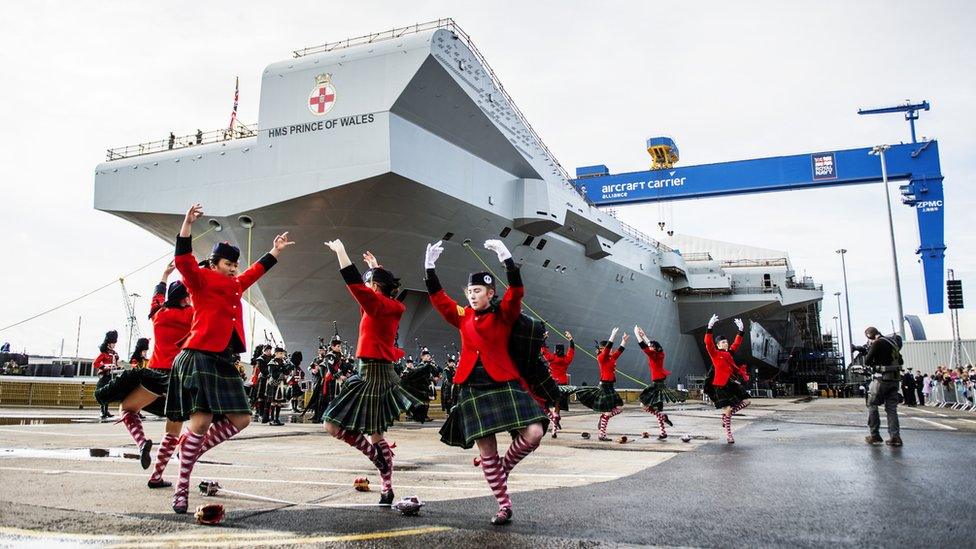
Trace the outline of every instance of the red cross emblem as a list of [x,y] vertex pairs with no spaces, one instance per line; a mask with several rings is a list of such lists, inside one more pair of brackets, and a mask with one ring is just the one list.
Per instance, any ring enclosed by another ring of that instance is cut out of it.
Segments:
[[323,115],[329,112],[333,107],[335,103],[336,91],[334,86],[330,83],[325,83],[314,88],[309,95],[308,107],[311,112],[316,115]]

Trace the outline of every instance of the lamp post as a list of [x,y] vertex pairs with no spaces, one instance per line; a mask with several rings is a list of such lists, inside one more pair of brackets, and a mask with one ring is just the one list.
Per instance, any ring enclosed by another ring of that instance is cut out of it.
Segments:
[[[844,292],[847,320],[848,342],[849,345],[853,345],[852,326],[850,310],[849,292],[847,280],[845,255],[848,250],[841,248],[836,251],[841,257],[844,288]],[[838,308],[840,311],[839,300],[838,302]],[[845,354],[847,351],[845,348]]]
[[846,366],[847,362],[846,358],[847,348],[845,345],[843,333],[843,319],[840,298],[841,292],[835,292],[834,294],[837,299],[838,315],[835,319],[837,319],[839,324],[838,331],[840,342],[840,346],[842,367],[844,370],[846,379]]
[[889,145],[879,145],[872,148],[869,154],[879,156],[881,161],[882,177],[885,193],[885,202],[889,227],[889,232],[891,247],[896,294],[897,310],[899,322],[897,328],[898,333],[904,342],[905,338],[904,317],[900,283],[900,278],[897,260],[897,255],[890,202],[890,196],[886,165],[885,151],[889,149]]

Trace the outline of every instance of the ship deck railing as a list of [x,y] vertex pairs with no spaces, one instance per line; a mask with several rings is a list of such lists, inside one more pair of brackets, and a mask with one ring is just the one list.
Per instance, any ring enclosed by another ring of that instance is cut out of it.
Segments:
[[120,147],[107,150],[106,160],[111,161],[172,150],[182,149],[195,146],[257,136],[257,125],[238,123],[232,127],[205,132],[199,130],[193,134],[178,136],[172,134],[165,139]]
[[723,268],[738,268],[761,267],[768,267],[777,266],[788,267],[789,265],[788,258],[770,258],[766,259],[745,259],[725,260],[720,263]]
[[785,284],[787,288],[794,289],[801,289],[808,290],[823,291],[823,285],[807,282],[794,282],[787,279]]
[[680,253],[685,262],[693,262],[712,261],[713,258],[709,252],[691,252],[687,253]]
[[673,251],[670,247],[654,239],[648,235],[618,219],[617,220],[626,236],[640,244],[662,251],[669,252]]

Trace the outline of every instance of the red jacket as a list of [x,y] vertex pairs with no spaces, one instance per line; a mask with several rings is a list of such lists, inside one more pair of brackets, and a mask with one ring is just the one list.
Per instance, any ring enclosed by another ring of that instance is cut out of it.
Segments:
[[656,351],[642,341],[639,344],[643,352],[647,355],[652,381],[663,381],[671,373],[664,368],[665,355],[664,351]]
[[399,301],[382,295],[368,288],[364,283],[361,275],[354,264],[340,270],[349,291],[360,306],[361,319],[357,344],[356,357],[391,362],[395,362],[404,356],[404,351],[395,345],[400,318],[405,311],[405,306]]
[[619,347],[614,351],[610,351],[611,346],[609,345],[598,353],[597,358],[600,371],[600,382],[615,382],[615,377],[616,361],[625,349],[623,346]]
[[545,360],[548,362],[550,373],[554,381],[558,384],[569,384],[568,369],[574,358],[575,348],[573,341],[570,341],[569,348],[564,355],[560,357],[545,346],[543,346],[541,351]]
[[715,386],[725,386],[733,372],[738,372],[746,382],[749,378],[745,367],[737,365],[732,354],[738,349],[742,342],[742,332],[738,333],[730,346],[728,351],[723,351],[717,348],[715,344],[713,334],[711,330],[707,330],[704,339],[706,349],[713,364],[715,372],[712,384]]
[[93,362],[93,370],[98,376],[109,374],[119,359],[118,355],[115,351],[110,349],[109,351],[100,353]]
[[510,258],[506,263],[509,285],[496,309],[492,308],[479,313],[469,306],[462,307],[449,297],[440,284],[433,269],[428,269],[426,281],[430,299],[434,307],[447,322],[459,329],[462,343],[460,358],[454,380],[455,384],[464,384],[479,359],[489,376],[496,382],[505,382],[520,379],[519,373],[508,351],[511,330],[521,311],[521,303],[524,291],[518,269]]
[[278,261],[272,254],[266,254],[237,277],[228,277],[210,269],[199,267],[192,253],[191,238],[177,236],[175,264],[193,301],[193,317],[188,338],[182,343],[181,348],[220,353],[232,345],[235,352],[245,352],[246,348],[241,297],[246,289],[252,285]]
[[173,361],[180,350],[180,344],[189,334],[193,316],[193,307],[175,308],[165,307],[165,284],[159,284],[156,289],[152,302],[150,317],[153,324],[153,340],[154,344],[148,367],[152,369],[169,370],[172,366]]

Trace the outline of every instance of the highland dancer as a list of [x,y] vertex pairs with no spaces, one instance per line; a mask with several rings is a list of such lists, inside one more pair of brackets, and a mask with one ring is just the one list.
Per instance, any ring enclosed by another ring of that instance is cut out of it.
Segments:
[[[542,355],[547,362],[552,379],[560,386],[569,386],[568,369],[574,358],[575,352],[575,344],[571,333],[567,330],[564,334],[569,343],[569,350],[562,344],[555,345],[555,352],[550,351],[545,344],[542,348]],[[560,398],[555,404],[551,418],[553,425],[552,438],[557,438],[557,434],[561,429],[561,417],[560,412],[568,409],[569,392],[563,391]]]
[[597,358],[600,372],[600,381],[599,386],[582,388],[576,392],[577,400],[586,407],[601,413],[598,425],[598,440],[603,441],[611,440],[606,434],[609,420],[622,412],[623,400],[614,388],[616,377],[616,362],[624,350],[629,337],[625,332],[622,336],[619,348],[615,351],[611,351],[615,337],[619,330],[616,326],[612,331],[609,339],[599,342]]
[[712,330],[718,319],[718,315],[713,315],[709,320],[704,339],[706,349],[712,362],[713,368],[709,373],[710,380],[706,379],[705,392],[709,395],[717,409],[723,409],[722,420],[728,443],[733,445],[734,441],[731,428],[731,416],[750,404],[749,395],[739,382],[732,377],[737,374],[745,381],[750,380],[746,368],[737,364],[733,355],[741,345],[744,326],[742,319],[735,318],[734,322],[738,330],[736,337],[731,346],[725,336],[714,337]]
[[665,402],[681,402],[685,400],[683,396],[667,386],[666,379],[670,372],[664,368],[665,352],[659,342],[648,339],[645,333],[640,327],[635,325],[634,330],[635,335],[643,352],[647,355],[651,378],[651,385],[644,389],[640,395],[644,410],[654,415],[658,420],[660,431],[658,439],[663,440],[668,437],[665,426],[674,426],[667,414],[663,413]]
[[186,213],[175,247],[175,264],[193,301],[194,311],[190,332],[174,362],[169,382],[166,404],[166,417],[174,422],[189,421],[188,429],[183,435],[179,449],[180,472],[173,499],[173,510],[180,515],[187,512],[190,477],[195,463],[203,453],[246,428],[251,420],[250,406],[243,382],[235,366],[236,354],[246,351],[241,295],[275,264],[281,252],[292,244],[286,232],[275,237],[272,249],[241,274],[237,273],[240,250],[226,242],[216,243],[208,261],[202,267],[192,255],[191,225],[204,214],[202,206],[196,203]]
[[[516,366],[509,353],[509,336],[520,314],[524,290],[518,267],[502,240],[487,240],[483,246],[497,254],[498,260],[504,264],[509,286],[500,301],[495,301],[495,279],[489,272],[470,274],[466,291],[469,306],[461,307],[443,290],[435,272],[435,263],[443,251],[442,242],[428,244],[425,257],[426,283],[431,302],[443,318],[460,331],[462,345],[460,361],[454,380],[457,403],[441,431],[443,442],[467,448],[477,443],[484,475],[500,507],[491,520],[491,524],[500,525],[511,522],[513,513],[507,485],[510,471],[539,445],[544,434],[546,417],[541,407],[525,389]],[[504,458],[498,456],[496,433],[517,432]]]
[[[120,401],[121,422],[125,425],[140,451],[140,461],[144,469],[148,469],[152,461],[150,452],[153,442],[146,438],[139,411],[144,410],[160,417],[165,417],[165,403],[173,359],[179,350],[178,343],[186,337],[190,330],[193,312],[187,290],[179,280],[169,284],[167,293],[167,280],[175,268],[174,263],[169,263],[154,291],[149,317],[153,325],[155,345],[152,355],[145,368],[128,370],[96,392],[96,397],[107,402]],[[165,427],[165,435],[157,451],[155,468],[147,483],[148,488],[161,488],[172,485],[161,478],[178,442],[182,423],[167,420]]]
[[114,416],[109,412],[108,407],[109,401],[98,400],[98,392],[112,381],[113,371],[121,368],[119,361],[119,356],[115,350],[118,339],[118,332],[113,330],[106,333],[102,342],[99,347],[99,354],[93,362],[92,369],[94,373],[99,377],[96,386],[96,400],[100,402],[101,419],[106,419]]
[[362,276],[350,259],[341,240],[335,240],[325,243],[336,255],[339,261],[340,271],[349,291],[360,306],[361,317],[356,355],[359,359],[359,373],[346,379],[324,414],[325,426],[330,434],[360,451],[374,463],[382,479],[380,505],[392,505],[394,497],[392,478],[394,469],[393,453],[384,435],[401,414],[421,403],[401,387],[399,378],[394,371],[394,363],[405,354],[395,344],[400,319],[405,311],[405,305],[394,298],[399,288],[399,279],[379,265],[373,254],[367,251],[362,257],[370,269]]

